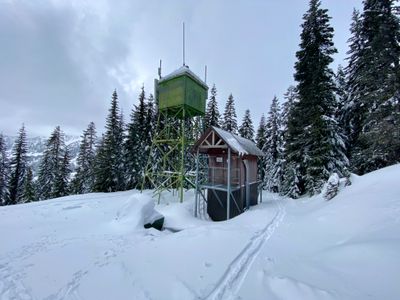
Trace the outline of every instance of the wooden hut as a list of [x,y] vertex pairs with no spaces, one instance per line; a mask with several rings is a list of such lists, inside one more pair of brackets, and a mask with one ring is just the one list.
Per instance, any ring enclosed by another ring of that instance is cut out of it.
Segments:
[[[260,183],[257,174],[257,161],[259,157],[263,155],[262,151],[251,141],[216,127],[210,127],[200,138],[195,144],[193,149],[197,156],[196,199],[196,212],[202,197],[207,204],[207,214],[215,221],[226,220],[238,215],[251,206],[258,203],[258,199]],[[199,166],[199,162],[202,155],[206,157],[206,167],[202,169]]]

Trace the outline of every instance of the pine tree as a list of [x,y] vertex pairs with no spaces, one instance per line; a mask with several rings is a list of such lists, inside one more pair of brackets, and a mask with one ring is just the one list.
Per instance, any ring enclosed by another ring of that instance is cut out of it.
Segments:
[[102,140],[102,144],[98,151],[100,152],[96,159],[95,185],[94,187],[95,191],[102,192],[112,192],[124,189],[124,175],[123,146],[122,148],[124,137],[123,118],[119,108],[117,91],[114,91],[112,96],[111,105],[106,122],[106,131]]
[[279,163],[282,155],[280,147],[280,138],[281,140],[280,131],[281,126],[280,113],[280,106],[277,97],[274,97],[272,101],[266,125],[266,140],[263,149],[262,149],[265,155],[262,159],[264,167],[264,178],[263,187],[268,190],[274,192],[278,192],[280,191],[282,167]]
[[367,111],[367,107],[362,102],[362,97],[361,93],[363,84],[361,79],[360,72],[362,63],[360,59],[365,42],[362,36],[362,20],[358,10],[353,9],[352,22],[350,28],[351,36],[348,41],[349,45],[349,50],[347,53],[348,57],[347,58],[348,64],[344,70],[347,84],[346,85],[346,89],[348,93],[347,98],[343,106],[342,112],[340,116],[340,122],[343,126],[344,132],[347,138],[348,143],[347,148],[348,152],[352,150],[361,132],[363,124]]
[[20,203],[23,199],[22,200],[23,193],[24,181],[27,165],[27,154],[26,133],[24,125],[23,125],[19,132],[19,135],[14,145],[11,160],[11,171],[9,181],[9,193],[8,198],[6,202],[7,205]]
[[296,87],[291,85],[292,86],[289,86],[285,94],[284,95],[285,102],[282,104],[281,123],[283,134],[284,137],[287,131],[289,117],[290,113],[294,106],[298,101],[298,93]]
[[150,148],[151,132],[151,122],[152,116],[148,115],[149,111],[148,102],[146,105],[146,101],[144,88],[143,86],[141,92],[139,95],[139,102],[132,110],[130,117],[130,123],[128,124],[127,137],[125,143],[125,169],[126,167],[125,178],[126,189],[133,189],[140,183],[142,183],[142,177]]
[[242,123],[239,129],[239,135],[247,139],[254,141],[254,127],[251,118],[249,109],[248,108],[245,112]]
[[[352,167],[357,173],[362,174],[398,162],[399,144],[391,142],[399,136],[398,124],[399,120],[399,105],[397,100],[400,89],[400,68],[399,64],[400,50],[400,24],[399,19],[394,12],[394,1],[388,0],[364,0],[363,13],[359,19],[359,38],[361,46],[356,56],[350,56],[349,67],[351,62],[356,66],[349,72],[350,100],[349,98],[350,108],[348,113],[352,127],[352,145],[351,157]],[[353,32],[353,41],[357,36]]]
[[76,174],[72,183],[72,191],[77,194],[88,193],[93,191],[95,178],[94,173],[94,164],[96,152],[95,150],[97,137],[96,136],[96,132],[95,125],[92,121],[83,133],[82,137],[78,156],[77,161]]
[[66,195],[66,185],[68,185],[68,179],[66,173],[66,166],[68,155],[64,139],[64,134],[61,130],[60,126],[57,126],[52,133],[46,143],[46,147],[41,161],[39,166],[39,170],[37,182],[37,197],[42,200],[58,197]]
[[298,177],[298,170],[297,166],[293,163],[288,163],[286,156],[286,146],[288,134],[288,124],[289,116],[294,106],[298,101],[298,94],[297,90],[295,86],[289,86],[286,93],[284,95],[285,102],[282,105],[282,111],[280,117],[280,126],[279,135],[278,148],[280,152],[280,156],[278,159],[277,166],[281,169],[279,169],[281,177],[279,191],[280,195],[286,195],[294,199],[300,197],[300,191],[298,187],[299,180]]
[[259,149],[263,149],[264,146],[266,141],[266,123],[265,116],[266,115],[262,114],[257,131],[256,138],[256,144]]
[[333,61],[332,55],[337,52],[333,44],[333,29],[329,24],[329,17],[326,9],[320,9],[320,0],[311,0],[309,9],[303,18],[300,49],[296,54],[298,60],[295,65],[295,79],[298,83],[297,88],[299,100],[294,106],[289,115],[286,143],[286,152],[287,166],[292,168],[293,180],[297,185],[291,190],[298,190],[300,194],[307,193],[312,195],[320,192],[324,183],[329,177],[331,173],[336,172],[341,176],[345,175],[348,163],[345,153],[343,136],[335,118],[335,106],[336,102],[334,92],[333,72],[328,65]]
[[60,165],[58,170],[56,174],[54,185],[54,189],[52,194],[52,198],[60,197],[68,195],[70,191],[69,188],[69,178],[71,173],[70,164],[70,157],[68,148],[64,148],[66,149],[63,152],[63,157]]
[[223,129],[230,132],[234,134],[237,134],[238,127],[237,124],[237,117],[235,109],[235,105],[233,97],[231,93],[227,100],[224,112],[224,117],[222,125],[222,129]]
[[[266,142],[266,123],[264,114],[262,114],[257,131],[256,138],[256,144],[259,149],[263,149]],[[258,173],[259,179],[263,182],[264,182],[265,174],[265,164],[263,157],[261,157],[258,161]]]
[[343,120],[342,115],[344,111],[344,105],[346,104],[347,96],[347,90],[346,92],[347,87],[345,71],[341,65],[339,65],[337,71],[335,75],[335,89],[336,101],[336,105],[335,109],[336,109],[335,115],[337,120]]
[[215,83],[211,89],[210,94],[211,94],[207,104],[207,107],[205,115],[204,124],[205,129],[206,129],[212,126],[219,127],[220,127],[220,115],[216,98],[217,94],[217,90],[215,85]]
[[9,164],[8,159],[6,155],[6,147],[4,139],[2,134],[0,134],[0,206],[6,204],[6,200],[8,196],[8,185],[9,177],[8,179],[9,173]]
[[23,198],[22,202],[27,203],[27,202],[31,202],[37,200],[35,192],[35,188],[33,180],[33,176],[32,169],[31,167],[27,167],[27,169],[24,181],[24,186],[22,198]]

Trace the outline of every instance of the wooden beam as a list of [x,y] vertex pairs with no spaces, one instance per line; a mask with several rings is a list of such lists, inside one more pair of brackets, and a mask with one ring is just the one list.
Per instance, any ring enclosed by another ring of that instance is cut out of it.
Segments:
[[200,145],[199,148],[204,149],[226,149],[229,147],[226,145],[213,145],[215,146],[209,145]]

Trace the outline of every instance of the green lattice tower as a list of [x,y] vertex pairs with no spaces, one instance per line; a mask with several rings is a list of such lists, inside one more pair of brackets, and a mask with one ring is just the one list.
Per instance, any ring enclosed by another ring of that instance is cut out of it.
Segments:
[[203,129],[201,119],[205,112],[205,104],[207,97],[208,86],[193,73],[186,65],[176,71],[158,81],[155,79],[155,92],[158,111],[158,115],[157,126],[153,138],[150,153],[143,176],[142,190],[146,188],[154,188],[154,196],[158,196],[158,202],[163,191],[176,191],[181,203],[183,200],[183,193],[185,188],[195,187],[194,181],[195,175],[193,157],[190,150],[202,129]]

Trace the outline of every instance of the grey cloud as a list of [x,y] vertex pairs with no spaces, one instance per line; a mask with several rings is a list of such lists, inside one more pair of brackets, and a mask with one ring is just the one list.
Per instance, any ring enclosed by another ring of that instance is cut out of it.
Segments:
[[[293,80],[293,67],[295,59],[295,52],[298,48],[301,18],[308,5],[308,1],[214,1],[210,0],[198,1],[73,1],[69,2],[46,0],[41,2],[31,1],[0,2],[0,132],[15,134],[23,121],[29,133],[47,135],[57,124],[70,134],[79,134],[92,119],[101,132],[113,89],[117,87],[125,117],[136,102],[140,87],[144,83],[147,94],[153,91],[153,79],[157,74],[158,60],[163,58],[163,74],[169,73],[182,64],[181,31],[182,22],[186,21],[187,35],[187,63],[198,75],[203,76],[204,64],[208,65],[208,84],[216,83],[219,94],[218,100],[221,112],[231,91],[236,98],[239,120],[246,108],[250,109],[256,126],[262,112],[267,113],[270,102],[275,94],[282,99],[282,95]],[[345,1],[324,0],[322,5],[330,10],[336,31],[335,43],[341,52],[337,57],[337,61],[343,60],[351,14],[353,6],[360,7],[361,0]]]

